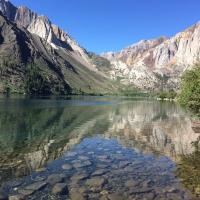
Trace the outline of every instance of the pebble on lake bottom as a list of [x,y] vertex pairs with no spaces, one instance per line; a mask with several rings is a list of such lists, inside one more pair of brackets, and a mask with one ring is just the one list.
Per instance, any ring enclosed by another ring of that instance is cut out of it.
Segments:
[[49,175],[47,179],[47,183],[51,185],[56,185],[54,184],[59,183],[63,181],[63,177],[59,174],[51,174],[53,175]]
[[72,165],[68,164],[64,164],[63,166],[62,164],[62,169],[65,170],[71,170],[73,168]]
[[9,200],[25,200],[27,198],[25,196],[21,194],[16,194],[18,195],[9,196]]
[[52,190],[52,193],[56,195],[67,195],[68,193],[68,188],[66,183],[59,183],[55,184],[55,185]]

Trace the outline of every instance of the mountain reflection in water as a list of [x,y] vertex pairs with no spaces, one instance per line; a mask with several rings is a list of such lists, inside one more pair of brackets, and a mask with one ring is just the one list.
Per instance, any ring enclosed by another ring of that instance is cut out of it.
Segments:
[[199,134],[195,133],[192,128],[192,123],[189,117],[180,107],[173,103],[141,100],[120,99],[87,97],[88,98],[78,99],[61,100],[35,99],[30,100],[24,99],[0,99],[0,177],[1,183],[19,177],[31,174],[34,170],[40,170],[48,164],[60,157],[66,152],[72,150],[85,138],[93,138],[116,139],[122,146],[147,155],[166,156],[177,162],[182,154],[190,154],[194,150],[190,143],[198,139]]

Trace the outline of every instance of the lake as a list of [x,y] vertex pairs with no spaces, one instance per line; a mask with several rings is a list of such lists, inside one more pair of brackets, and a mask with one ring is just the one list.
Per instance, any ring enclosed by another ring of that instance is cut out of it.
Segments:
[[185,199],[198,199],[192,195],[191,191],[182,184],[181,179],[177,174],[177,165],[180,161],[182,156],[191,154],[194,150],[191,143],[197,140],[200,134],[192,128],[192,122],[189,115],[180,107],[176,103],[151,100],[116,97],[80,97],[43,98],[1,97],[0,100],[0,199],[6,199],[9,195],[11,200],[18,199],[65,199],[80,200],[84,199],[119,200],[127,199],[134,200],[151,200],[169,199],[174,200]]

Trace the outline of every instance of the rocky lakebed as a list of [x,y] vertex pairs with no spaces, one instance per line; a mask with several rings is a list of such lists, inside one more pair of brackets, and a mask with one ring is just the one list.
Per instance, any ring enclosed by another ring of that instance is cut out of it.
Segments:
[[152,155],[144,155],[134,150],[122,147],[116,140],[108,140],[96,137],[98,138],[93,138],[85,139],[70,152],[68,152],[61,158],[48,165],[45,169],[41,169],[30,176],[2,184],[0,199],[5,200],[9,198],[9,200],[38,199],[61,199],[84,200],[88,199],[101,200],[121,200],[125,199],[136,200],[169,200],[175,200],[183,199],[188,200],[192,199],[191,193],[183,188],[179,180],[174,174],[175,166],[168,158],[164,157],[157,158]]

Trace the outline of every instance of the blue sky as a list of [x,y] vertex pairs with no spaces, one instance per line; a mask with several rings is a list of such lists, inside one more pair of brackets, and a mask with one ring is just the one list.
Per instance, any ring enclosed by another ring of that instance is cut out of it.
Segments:
[[147,39],[154,38],[165,35],[166,36],[171,36],[178,32],[183,30],[200,20],[200,0],[55,0],[11,0],[11,2],[18,6],[21,5],[25,5],[40,14],[47,15],[53,23],[57,24],[66,31],[74,38],[78,41],[80,45],[86,48],[87,50],[99,53],[107,51],[117,51],[142,39]]

